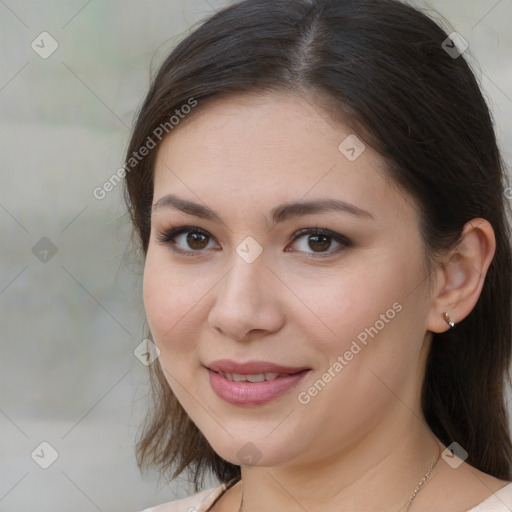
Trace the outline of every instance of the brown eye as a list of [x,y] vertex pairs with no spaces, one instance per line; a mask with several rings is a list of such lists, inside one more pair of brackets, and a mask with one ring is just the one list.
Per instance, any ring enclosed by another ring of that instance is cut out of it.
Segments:
[[157,239],[161,244],[169,246],[174,252],[190,255],[194,255],[194,253],[202,253],[209,248],[209,244],[212,242],[212,238],[209,233],[200,229],[189,226],[183,226],[157,235]]
[[[350,239],[344,236],[326,229],[312,228],[305,228],[294,234],[293,243],[296,247],[292,250],[303,252],[312,257],[324,257],[336,254],[353,245]],[[288,251],[291,250],[287,248],[284,250]],[[334,250],[332,248],[334,243]]]
[[310,235],[308,238],[308,246],[316,252],[321,252],[327,250],[330,246],[332,242],[331,238],[325,235]]
[[199,232],[189,232],[186,237],[186,241],[189,247],[196,250],[204,249],[207,245],[209,238],[209,236]]

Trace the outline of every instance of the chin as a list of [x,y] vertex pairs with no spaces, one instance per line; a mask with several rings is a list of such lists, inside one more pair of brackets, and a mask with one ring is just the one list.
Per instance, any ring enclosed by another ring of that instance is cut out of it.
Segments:
[[208,440],[216,453],[222,458],[228,462],[235,465],[262,467],[270,467],[283,465],[297,454],[283,452],[283,444],[284,440],[277,440],[270,443],[268,439],[260,438],[249,438],[247,435],[240,439],[228,437],[217,442]]

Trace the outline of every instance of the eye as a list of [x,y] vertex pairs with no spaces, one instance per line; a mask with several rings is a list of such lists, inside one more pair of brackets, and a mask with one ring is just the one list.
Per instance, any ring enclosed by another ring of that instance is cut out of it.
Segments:
[[[304,228],[293,234],[292,243],[298,242],[298,252],[304,252],[308,254],[308,257],[323,257],[330,256],[341,251],[346,248],[352,246],[352,242],[344,236],[326,229],[314,228]],[[199,228],[191,226],[182,226],[158,234],[157,237],[158,242],[169,247],[174,252],[191,256],[199,255],[206,249],[211,249],[212,237],[208,232]],[[330,250],[334,242],[338,247],[333,250]],[[288,245],[285,249],[286,253],[291,251]],[[308,252],[309,248],[313,252]]]
[[[321,257],[330,256],[348,247],[352,246],[352,242],[344,236],[326,229],[312,228],[304,228],[294,234],[293,242],[299,241],[298,245],[300,252],[305,252],[314,257]],[[333,250],[328,250],[332,247],[333,243],[339,246]],[[314,252],[308,253],[308,248]],[[289,251],[288,247],[284,250]]]
[[172,251],[179,253],[193,256],[196,253],[203,252],[203,249],[209,249],[208,245],[211,240],[211,235],[207,232],[199,228],[190,226],[183,226],[158,234],[156,239],[161,243],[170,247]]

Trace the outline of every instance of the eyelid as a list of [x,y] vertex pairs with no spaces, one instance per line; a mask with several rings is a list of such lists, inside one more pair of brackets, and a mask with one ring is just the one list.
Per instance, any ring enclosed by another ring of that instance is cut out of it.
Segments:
[[[341,246],[336,249],[318,253],[301,251],[292,251],[302,253],[311,258],[325,258],[337,254],[341,251],[353,245],[353,242],[345,236],[325,228],[313,227],[315,228],[303,228],[294,232],[288,244],[292,243],[306,235],[324,235],[332,239]],[[190,256],[201,257],[206,253],[206,249],[196,250],[182,250],[173,245],[173,240],[181,234],[193,232],[203,234],[213,241],[215,237],[205,230],[196,226],[185,225],[185,226],[172,227],[161,232],[156,235],[157,241],[162,244],[169,247],[173,252]],[[289,245],[285,248],[285,252],[292,252],[287,250]]]

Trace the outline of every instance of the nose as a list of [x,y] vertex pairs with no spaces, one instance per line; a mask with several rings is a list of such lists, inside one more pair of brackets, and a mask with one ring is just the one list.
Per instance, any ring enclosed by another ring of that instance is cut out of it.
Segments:
[[208,317],[209,326],[223,335],[239,341],[248,341],[255,338],[260,338],[280,330],[284,324],[284,310],[280,306],[279,281],[265,264],[264,259],[261,257],[249,264],[237,255],[236,256],[232,267],[214,289],[217,294]]

